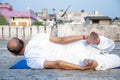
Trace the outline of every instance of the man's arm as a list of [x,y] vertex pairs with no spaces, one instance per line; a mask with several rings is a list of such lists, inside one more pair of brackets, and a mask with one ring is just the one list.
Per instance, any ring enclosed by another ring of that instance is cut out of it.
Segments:
[[86,36],[85,35],[81,36],[75,36],[63,37],[57,37],[53,36],[53,27],[52,27],[49,39],[51,42],[59,43],[64,44],[72,42],[79,40],[87,39],[86,38]]
[[49,39],[51,42],[59,43],[64,44],[72,42],[79,40],[83,40],[83,36],[75,36],[63,37],[58,37],[50,36]]
[[63,61],[59,61],[59,65],[61,69],[72,70],[83,70],[94,69],[96,66],[96,62],[94,62],[90,65],[87,65],[83,67],[82,66],[71,63],[70,63]]
[[72,70],[84,70],[91,69],[95,68],[97,63],[95,62],[93,62],[93,64],[88,66],[82,67],[78,65],[77,65],[67,62],[59,60],[55,61],[45,61],[44,67],[47,68],[59,69]]
[[49,69],[60,69],[59,65],[58,67],[58,62],[56,61],[45,61],[44,64],[44,68]]

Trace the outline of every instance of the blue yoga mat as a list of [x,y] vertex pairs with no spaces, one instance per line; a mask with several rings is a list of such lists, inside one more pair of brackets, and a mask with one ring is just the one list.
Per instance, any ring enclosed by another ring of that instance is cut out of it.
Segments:
[[120,69],[120,65],[119,67],[112,68],[115,69]]
[[10,67],[10,69],[30,69],[30,68],[27,64],[26,60],[24,59],[21,60],[17,62],[17,63]]
[[[26,60],[24,59],[21,60],[17,62],[17,63],[10,67],[10,69],[30,69],[30,68],[27,64]],[[120,65],[119,67],[113,68],[114,69],[120,69]]]

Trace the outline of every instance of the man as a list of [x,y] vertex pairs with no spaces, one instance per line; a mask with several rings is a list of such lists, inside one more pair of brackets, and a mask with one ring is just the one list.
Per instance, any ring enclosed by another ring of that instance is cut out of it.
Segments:
[[113,40],[107,38],[103,36],[99,36],[96,32],[91,32],[90,36],[87,37],[86,42],[86,43],[91,45],[93,47],[101,51],[99,52],[102,54],[109,53],[114,49],[115,45],[113,41]]
[[[12,39],[8,41],[8,43],[7,47],[10,52],[14,55],[16,56],[20,55],[24,55],[27,61],[28,66],[32,68],[39,69],[49,68],[60,69],[77,69],[81,70],[92,69],[96,68],[97,70],[101,70],[116,67],[120,65],[120,62],[113,63],[113,62],[118,61],[120,61],[120,58],[117,56],[107,56],[107,57],[103,55],[99,54],[95,54],[93,53],[97,51],[91,52],[88,51],[93,51],[92,49],[96,49],[92,47],[89,48],[89,50],[86,49],[86,45],[85,47],[82,42],[83,36],[79,36],[63,37],[56,37],[52,36],[52,33],[50,36],[46,34],[38,34],[31,39],[27,45],[25,45],[23,41],[17,38],[12,38]],[[106,65],[107,62],[111,63],[112,61],[112,65],[106,67],[107,63]],[[105,59],[105,63],[104,61]],[[101,67],[102,65],[102,69]],[[101,58],[102,57],[104,58]]]
[[[64,38],[66,37],[61,37],[57,38],[52,36],[48,39],[50,39],[50,41],[46,38],[50,37],[46,34],[39,34],[37,35],[30,40],[27,46],[25,44],[23,41],[17,38],[12,38],[12,39],[8,41],[8,43],[7,47],[10,52],[14,55],[16,56],[20,55],[24,55],[27,61],[28,66],[32,68],[39,69],[47,68],[64,69],[79,69],[81,70],[92,69],[97,66],[97,65],[96,61],[88,59],[84,59],[86,60],[82,63],[86,62],[85,63],[87,64],[83,64],[86,66],[82,66],[74,64],[73,64],[71,60],[67,58],[66,59],[64,58],[69,56],[64,52],[62,52],[62,45],[71,42],[78,40],[80,40],[84,37],[80,36],[75,36]],[[50,48],[53,48],[53,50],[52,52],[52,49],[51,50],[51,51],[49,50]],[[52,41],[56,43],[49,42]],[[59,51],[57,51],[54,50],[57,49]],[[55,48],[58,46],[59,48]],[[64,55],[65,53],[66,55],[66,56]],[[48,49],[49,51],[47,51]],[[52,47],[53,46],[55,47]]]

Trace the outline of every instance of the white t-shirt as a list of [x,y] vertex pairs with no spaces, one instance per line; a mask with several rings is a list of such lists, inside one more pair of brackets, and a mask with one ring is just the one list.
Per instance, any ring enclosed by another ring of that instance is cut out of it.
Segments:
[[[105,69],[114,67],[114,65],[112,66],[108,66],[106,67],[107,64],[102,63],[105,61],[111,63],[111,62],[112,61],[116,62],[120,64],[120,62],[117,61],[120,61],[120,58],[117,56],[113,58],[111,57],[110,56],[111,61],[109,61],[108,58],[110,57],[108,56],[104,58],[104,55],[99,54],[100,50],[97,49],[92,47],[93,46],[87,45],[87,46],[83,43],[86,41],[82,40],[76,41],[71,43],[65,44],[54,43],[49,41],[49,35],[47,34],[41,33],[43,34],[39,34],[34,37],[29,41],[27,47],[26,45],[25,53],[24,55],[27,61],[28,66],[32,68],[38,69],[42,69],[44,68],[44,64],[45,60],[53,61],[57,60],[61,60],[69,62],[75,64],[82,66],[84,66],[83,61],[83,60],[87,58],[89,59],[93,59],[97,61],[98,63],[98,65],[96,69],[99,70],[103,70]],[[107,65],[111,65],[113,64],[109,64]],[[116,57],[118,58],[116,59],[115,59]],[[115,66],[116,68],[116,63]],[[102,65],[102,69],[101,67]]]
[[[37,35],[30,40],[27,45],[25,50],[25,54],[24,55],[27,61],[28,66],[30,66],[32,68],[38,69],[42,69],[44,68],[43,64],[44,66],[44,61],[47,60],[52,61],[57,60],[61,60],[65,61],[79,65],[83,66],[83,61],[86,57],[88,54],[88,53],[84,47],[85,47],[82,43],[81,45],[81,41],[78,41],[67,44],[63,44],[55,43],[49,41],[49,35],[47,34],[39,34]],[[86,54],[83,54],[84,53]]]
[[99,36],[100,40],[100,43],[98,45],[94,45],[92,46],[98,49],[99,49],[101,54],[108,53],[114,49],[115,45],[115,43],[113,42],[114,41],[103,36]]
[[[86,47],[85,46],[86,50],[90,53],[87,55],[88,59],[96,60],[98,64],[98,66],[94,69],[99,70],[105,70],[111,68],[117,67],[120,66],[120,57],[114,54],[100,54],[101,52],[101,50],[96,48],[93,48],[93,46],[89,45],[86,44],[86,41],[83,41],[83,43]],[[101,46],[102,46],[102,45],[101,44]]]

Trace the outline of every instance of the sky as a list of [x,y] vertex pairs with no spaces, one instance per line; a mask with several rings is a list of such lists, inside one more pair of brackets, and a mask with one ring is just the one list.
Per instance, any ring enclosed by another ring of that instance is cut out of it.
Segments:
[[91,12],[97,11],[101,14],[105,16],[108,16],[112,18],[119,17],[120,17],[120,0],[0,0],[0,3],[8,3],[12,5],[15,12],[16,11],[25,11],[29,8],[28,7],[32,9],[33,11],[37,12],[41,12],[41,9],[46,8],[48,9],[48,11],[50,14],[53,13],[53,7],[56,11],[57,12],[61,10],[65,10],[70,4],[71,6],[68,11],[73,11],[77,12],[83,10],[86,12],[93,13]]

